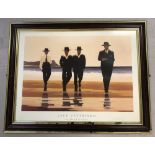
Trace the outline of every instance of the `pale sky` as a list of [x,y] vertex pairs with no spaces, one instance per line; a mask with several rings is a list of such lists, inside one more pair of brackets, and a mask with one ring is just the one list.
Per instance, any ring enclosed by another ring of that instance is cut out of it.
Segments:
[[72,55],[76,54],[76,50],[75,50],[77,46],[81,46],[83,48],[82,53],[85,54],[86,58],[86,65],[89,66],[98,66],[101,64],[98,60],[98,55],[99,51],[104,50],[103,46],[100,46],[105,42],[103,41],[107,41],[111,44],[110,48],[113,52],[114,50],[115,58],[115,66],[131,66],[131,47],[132,45],[131,36],[127,34],[125,35],[119,35],[118,33],[114,35],[113,34],[103,33],[96,33],[95,35],[90,33],[77,32],[69,33],[70,34],[66,33],[59,32],[58,35],[50,33],[49,35],[33,35],[27,36],[25,37],[24,60],[27,61],[39,61],[41,56],[44,53],[42,52],[45,47],[50,49],[49,55],[51,56],[52,60],[55,60],[59,65],[59,62],[60,56],[64,54],[63,50],[65,46],[69,46],[71,50],[70,53]]

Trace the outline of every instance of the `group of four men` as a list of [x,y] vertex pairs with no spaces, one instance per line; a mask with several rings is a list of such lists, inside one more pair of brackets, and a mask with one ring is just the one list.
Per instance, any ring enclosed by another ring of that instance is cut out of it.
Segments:
[[[72,56],[68,54],[70,50],[69,47],[65,47],[64,49],[64,53],[65,53],[60,59],[60,65],[62,69],[62,80],[63,92],[66,92],[66,87],[72,76],[72,70],[73,68],[74,76],[74,87],[75,91],[81,91],[81,82],[83,77],[83,73],[86,65],[86,59],[84,54],[81,54],[82,49],[79,45],[76,50],[77,50],[77,55]],[[101,61],[101,71],[102,71],[104,87],[105,93],[108,93],[111,76],[113,68],[113,64],[115,60],[114,57],[114,52],[109,49],[110,44],[107,42],[103,42],[105,43],[101,46],[104,46],[104,50],[100,51],[98,56],[98,60]],[[43,55],[40,62],[40,67],[43,73],[44,87],[44,91],[47,91],[47,83],[50,77],[51,73],[51,59],[49,55],[48,56],[49,49],[47,48],[45,48],[43,52],[45,53],[44,57]]]

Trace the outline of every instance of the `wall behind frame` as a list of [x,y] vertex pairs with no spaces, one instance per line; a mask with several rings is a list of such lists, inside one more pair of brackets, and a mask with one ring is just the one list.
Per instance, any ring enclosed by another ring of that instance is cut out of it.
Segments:
[[[150,136],[154,137],[155,135],[155,107],[154,100],[155,102],[155,97],[153,94],[155,91],[155,81],[152,79],[155,79],[155,50],[155,28],[154,30],[155,24],[155,19],[150,19],[152,18],[146,19],[129,19],[130,20],[146,20],[147,22],[147,29],[148,49],[148,57],[150,74],[151,74],[150,82],[151,110],[151,116],[152,130],[150,133],[144,134],[146,133],[140,134],[105,134],[85,133],[74,133],[66,134],[62,133],[52,134],[53,133],[45,134],[4,134],[3,131],[4,125],[5,107],[6,87],[6,74],[8,59],[9,38],[9,34],[10,26],[11,23],[15,23],[36,22],[40,22],[38,21],[44,22],[55,21],[59,22],[68,21],[90,21],[90,20],[90,19],[18,19],[13,18],[15,19],[0,19],[0,136],[28,136],[79,136],[98,136],[96,137],[105,136],[126,136],[124,137],[131,136]],[[92,20],[95,21],[101,21],[108,20],[112,21],[121,20],[129,20],[127,19],[91,19]]]

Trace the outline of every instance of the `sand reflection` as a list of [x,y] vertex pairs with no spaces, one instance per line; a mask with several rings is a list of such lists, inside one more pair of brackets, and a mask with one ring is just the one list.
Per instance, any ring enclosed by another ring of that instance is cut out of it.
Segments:
[[110,109],[111,105],[110,97],[109,94],[105,94],[104,97],[104,104],[103,104],[105,109]]
[[74,97],[70,97],[68,93],[66,91],[64,94],[63,92],[62,105],[65,106],[82,106],[83,104],[82,97],[82,93],[80,92],[74,92]]

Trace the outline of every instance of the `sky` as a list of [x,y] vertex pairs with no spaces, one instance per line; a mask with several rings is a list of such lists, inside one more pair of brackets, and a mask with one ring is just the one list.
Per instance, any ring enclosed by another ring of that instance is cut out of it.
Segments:
[[94,31],[82,32],[84,31],[76,32],[78,31],[75,31],[71,32],[51,32],[30,33],[30,35],[26,35],[25,37],[24,54],[24,60],[27,61],[39,61],[43,53],[43,50],[45,47],[50,49],[49,55],[50,55],[52,60],[55,60],[59,65],[59,60],[62,54],[63,56],[64,54],[63,50],[65,46],[69,46],[71,50],[69,54],[73,55],[76,54],[76,48],[77,46],[81,46],[83,50],[82,49],[82,53],[86,56],[86,66],[99,66],[100,62],[98,61],[98,57],[99,51],[103,50],[105,48],[101,45],[106,41],[107,41],[111,44],[110,48],[113,52],[114,50],[115,60],[115,66],[131,66],[131,55],[132,39],[130,33],[112,32]]

